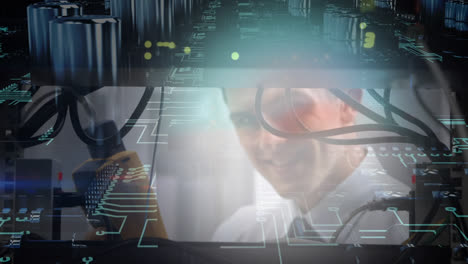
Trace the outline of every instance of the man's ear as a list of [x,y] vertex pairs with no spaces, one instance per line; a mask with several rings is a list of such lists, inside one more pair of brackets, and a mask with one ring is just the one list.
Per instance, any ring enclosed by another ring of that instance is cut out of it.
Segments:
[[[347,104],[345,102],[341,101],[341,119],[344,125],[345,124],[350,124],[354,123],[357,112],[356,110]],[[362,99],[363,93],[362,89],[351,89],[345,92],[350,96],[356,101],[360,103],[362,102]]]

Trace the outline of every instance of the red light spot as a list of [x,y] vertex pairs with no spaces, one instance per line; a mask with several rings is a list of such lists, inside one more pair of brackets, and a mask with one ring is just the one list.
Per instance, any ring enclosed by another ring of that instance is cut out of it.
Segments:
[[413,185],[414,184],[416,183],[416,175],[413,174],[412,177],[412,181],[411,179]]
[[58,180],[61,181],[63,180],[63,174],[64,173],[60,172],[58,174]]

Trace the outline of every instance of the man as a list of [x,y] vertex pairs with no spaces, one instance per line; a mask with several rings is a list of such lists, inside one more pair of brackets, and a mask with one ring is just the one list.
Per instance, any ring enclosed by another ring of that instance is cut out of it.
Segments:
[[[298,240],[309,243],[369,243],[373,244],[390,243],[400,244],[408,238],[408,230],[404,224],[408,223],[408,213],[393,209],[388,211],[384,205],[380,211],[356,210],[360,207],[382,198],[382,193],[403,196],[408,194],[409,188],[386,174],[376,159],[367,158],[367,148],[356,146],[327,144],[317,139],[289,138],[275,136],[260,125],[255,109],[255,97],[258,89],[223,89],[225,99],[240,142],[255,168],[281,198],[272,198],[271,193],[261,193],[255,205],[242,208],[220,226],[213,237],[213,241],[237,242],[286,241],[291,244]],[[288,97],[284,89],[265,89],[261,102],[263,117],[270,126],[280,131],[292,133],[303,133],[352,126],[356,120],[356,111],[348,105],[334,96],[327,89],[292,89]],[[356,89],[347,91],[355,100],[360,101],[363,91]],[[358,137],[354,133],[332,137],[336,139],[348,139]]]

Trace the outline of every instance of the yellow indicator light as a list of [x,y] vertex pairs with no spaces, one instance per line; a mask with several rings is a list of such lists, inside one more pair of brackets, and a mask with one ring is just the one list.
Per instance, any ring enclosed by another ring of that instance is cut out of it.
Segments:
[[240,56],[238,52],[232,52],[231,56],[232,60],[237,61],[238,60]]
[[174,49],[176,46],[177,45],[173,42],[157,42],[157,46],[160,47],[168,47],[170,49]]
[[150,52],[146,52],[144,55],[144,57],[146,60],[150,60],[152,58],[152,54]]
[[363,46],[365,47],[363,48],[373,48],[375,43],[375,35],[376,37],[375,33],[371,32],[367,32],[365,35],[365,40],[364,40],[365,42]]
[[147,48],[151,48],[152,46],[152,42],[150,41],[146,41],[144,44],[145,47]]

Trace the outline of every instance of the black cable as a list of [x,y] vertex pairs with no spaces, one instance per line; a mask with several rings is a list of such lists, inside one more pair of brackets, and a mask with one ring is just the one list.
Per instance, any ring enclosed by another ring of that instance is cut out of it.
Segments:
[[293,112],[296,118],[295,120],[298,125],[300,125],[303,130],[312,132],[307,126],[301,119],[297,113],[293,101],[292,93],[291,89],[285,89],[285,97],[287,98],[288,104],[290,108]]
[[[433,64],[426,61],[426,63],[430,68],[431,72],[435,75],[439,85],[441,86],[450,102],[450,98],[448,88],[448,82],[444,77],[442,72],[437,64]],[[410,87],[418,102],[426,113],[427,114],[434,119],[433,115],[422,101],[422,100],[412,84],[412,79],[410,79],[411,83],[410,82]],[[408,255],[408,250],[406,249],[401,252],[401,253],[396,262],[397,263],[403,261],[403,255]],[[456,113],[460,112],[455,101],[451,105]],[[442,181],[446,180],[444,176],[440,174]],[[432,208],[434,208],[436,203],[440,203],[441,202],[436,200]],[[432,219],[429,219],[428,223],[432,221]],[[448,179],[448,184],[451,181]],[[427,224],[424,221],[423,224]],[[437,119],[437,123],[439,123]],[[459,213],[463,214],[462,212]],[[448,185],[451,186],[453,185]]]
[[[433,205],[423,221],[423,224],[426,224],[432,222],[432,220],[435,216],[438,210],[441,203],[441,198],[436,198],[433,204]],[[438,173],[443,183],[439,189],[439,192],[442,192],[442,186],[447,185],[451,187],[452,189],[454,188],[450,181],[450,177],[446,177],[442,174],[444,173]],[[418,233],[413,240],[415,241],[411,242],[416,245],[422,238],[424,234],[422,233]],[[462,207],[461,206],[457,200],[451,200],[457,210],[461,210]],[[460,228],[464,228],[466,229],[466,225],[464,225]],[[463,215],[462,211],[459,212],[461,212]]]
[[399,203],[396,207],[404,211],[409,210],[408,202],[407,197],[403,197],[399,198],[395,198],[383,199],[370,202],[352,211],[350,215],[344,223],[337,229],[332,237],[331,243],[335,243],[341,233],[349,222],[353,219],[360,213],[368,210],[371,211],[383,211],[387,210],[388,204]]
[[[339,129],[349,129],[350,133],[362,132],[367,131],[389,131],[397,133],[401,135],[407,135],[408,133],[415,137],[409,138],[404,139],[400,137],[388,137],[378,138],[380,137],[354,139],[340,140],[324,138],[320,140],[326,143],[331,144],[354,145],[362,144],[365,142],[364,144],[389,143],[395,142],[402,143],[412,143],[417,142],[421,145],[425,145],[428,140],[426,137],[413,131],[394,124],[383,125],[381,124],[369,124],[365,125],[356,125]],[[310,131],[304,136],[312,135],[313,131],[308,128],[306,124],[303,123],[301,119],[298,115],[293,105],[291,93],[291,88],[287,88],[285,91],[285,95],[289,100],[289,104],[294,114],[299,125],[305,130]],[[266,122],[264,122],[267,127],[272,131],[278,134],[282,132],[273,128]],[[263,115],[259,117],[263,120]],[[289,135],[284,134],[285,138]],[[381,142],[381,140],[385,140],[385,142]],[[355,127],[355,130],[351,129]],[[321,132],[326,132],[324,131],[318,131]]]
[[[427,135],[431,137],[437,138],[434,132],[425,124],[421,121],[401,110],[390,104],[389,100],[385,99],[385,93],[383,98],[374,90],[368,90],[369,94],[376,100],[383,105],[386,110],[387,111],[394,112],[399,115],[403,118],[416,125],[426,132]],[[442,126],[449,133],[451,132],[435,118],[424,103],[423,103],[419,93],[413,85],[410,86],[411,90],[416,98],[419,104],[430,118],[434,121]],[[440,205],[440,201],[435,202],[429,213],[426,217],[427,223],[431,222],[432,218],[434,217],[438,207]],[[463,214],[462,208],[458,201],[454,201],[455,207],[459,209],[461,214]],[[424,234],[418,233],[417,239],[415,239],[415,243],[417,244]],[[450,179],[445,178],[441,175],[442,180],[450,185]],[[464,233],[466,229],[464,221],[462,221],[463,226],[461,227]],[[426,224],[426,221],[422,222]]]
[[378,102],[392,112],[400,116],[401,117],[417,126],[429,136],[430,138],[438,141],[438,139],[436,135],[425,123],[420,120],[396,107],[390,103],[386,102],[383,97],[380,96],[376,91],[372,89],[368,89],[367,92]]
[[[348,95],[339,90],[331,90],[332,93],[340,99],[362,114],[377,122],[379,126],[386,126],[388,120],[377,114],[356,101]],[[255,107],[259,121],[266,130],[275,135],[288,138],[299,136],[293,133],[285,133],[275,129],[268,124],[264,118],[261,105],[261,101],[263,93],[263,88],[259,87],[256,94]],[[384,137],[379,139],[384,143],[405,141],[406,142],[424,146],[430,143],[436,142],[440,146],[444,146],[435,136],[433,139],[420,135],[415,138],[413,137]],[[401,116],[419,127],[429,135],[436,135],[425,124],[408,114],[385,102],[384,98],[377,94],[376,99],[389,108],[389,110]],[[431,222],[436,213],[441,202],[436,200],[431,209],[424,219],[424,223]],[[340,143],[348,143],[362,143],[366,141],[370,141],[370,139],[354,139],[354,142],[346,140]],[[363,207],[359,208],[353,212],[351,219],[360,212],[369,208],[367,205]],[[299,137],[306,138],[310,135],[318,136],[313,133],[319,133],[323,131],[311,132],[304,135],[300,135]],[[421,234],[417,234],[414,238],[415,244],[420,240],[422,236]],[[403,251],[398,259],[401,260],[407,253],[407,251]],[[336,139],[332,144],[340,144]],[[374,143],[375,142],[379,141],[378,138],[373,138]],[[411,130],[411,134],[417,133]],[[324,140],[320,138],[316,138],[319,140]],[[440,176],[444,179],[443,175]],[[336,239],[339,236],[335,236]]]
[[35,114],[31,116],[25,124],[20,128],[19,135],[20,138],[25,139],[32,137],[45,123],[57,113],[57,107],[55,99],[51,99],[40,108]]
[[448,220],[447,218],[441,223],[444,224],[443,226],[439,227],[440,228],[436,230],[436,233],[432,239],[428,241],[422,241],[423,245],[431,245],[449,225],[448,225],[445,223],[449,221]]
[[[423,146],[435,143],[443,150],[447,149],[438,139],[433,131],[421,121],[417,119],[405,112],[395,107],[385,98],[385,93],[383,98],[377,93],[371,93],[372,96],[387,109],[386,114],[393,112],[422,129],[430,138],[424,136],[418,137],[418,142],[414,141],[414,138],[402,137],[393,137],[390,141],[388,137],[379,138],[385,143],[405,141],[405,142]],[[277,136],[288,138],[308,138],[308,134],[313,138],[313,132],[302,135],[291,133],[287,133],[277,130],[269,125],[264,118],[261,106],[261,99],[263,92],[263,88],[259,86],[257,93],[255,103],[255,109],[257,113],[257,117],[264,129]],[[359,112],[377,123],[384,124],[388,123],[388,119],[382,117],[364,106],[345,93],[339,90],[334,89],[330,90],[333,94]],[[431,222],[437,212],[440,205],[440,199],[436,199],[430,211],[426,216],[423,223],[427,223]],[[352,213],[352,218],[360,212],[367,209],[369,207],[363,206]],[[399,262],[408,254],[408,250],[403,250],[397,260]],[[347,140],[340,142],[341,141],[334,140],[329,144],[341,144],[345,143],[349,144],[353,143]],[[413,239],[416,245],[422,237],[422,233],[418,233]],[[361,143],[368,141],[370,139],[354,139],[354,143]],[[373,138],[375,142],[380,141],[376,138]],[[324,141],[321,137],[316,139]],[[427,156],[432,160],[431,156]],[[444,181],[443,174],[441,176]],[[386,95],[389,99],[389,94]]]
[[[20,138],[22,142],[20,144],[22,148],[27,148],[39,145],[47,142],[39,139],[43,136],[42,135],[30,137],[40,129],[46,121],[53,117],[53,115],[57,114],[57,118],[52,128],[53,130],[47,137],[48,139],[52,139],[56,137],[61,131],[65,123],[67,114],[68,105],[68,101],[67,96],[64,94],[59,96],[58,105],[55,102],[55,98],[46,103],[36,114],[31,117],[25,125],[20,130]],[[38,120],[43,121],[43,123],[38,123]],[[54,110],[52,110],[52,105],[54,106]],[[44,108],[44,112],[40,111]],[[38,119],[35,119],[36,115]]]
[[349,95],[342,91],[338,89],[330,89],[329,91],[344,102],[354,109],[370,119],[376,122],[377,123],[383,124],[387,123],[387,119],[376,113],[358,102]]
[[[467,234],[467,230],[468,230],[466,225],[466,221],[464,219],[457,217],[456,216],[456,220],[459,221],[460,227],[462,229],[463,233]],[[459,210],[459,214],[464,215],[463,208],[460,203],[459,199],[455,198],[453,202],[453,203],[458,212]]]
[[[38,92],[41,87],[42,86],[32,85],[31,86],[28,90],[29,93],[30,91],[31,98]],[[26,102],[24,103],[20,103],[18,107],[19,107],[20,111],[25,105],[29,104]]]
[[[400,116],[409,122],[414,124],[424,131],[429,138],[428,139],[435,142],[440,147],[441,144],[434,132],[425,124],[420,120],[405,112],[391,104],[386,102],[384,98],[378,94],[375,90],[371,89],[367,89],[368,93],[378,102],[392,112]],[[331,89],[330,91],[336,96],[354,109],[363,114],[367,117],[373,120],[378,123],[384,124],[387,123],[387,119],[386,119],[364,106],[342,91],[337,89]]]
[[146,87],[143,95],[140,101],[129,119],[125,125],[118,131],[120,132],[106,138],[97,140],[93,138],[88,136],[85,132],[80,122],[77,106],[77,102],[76,98],[72,99],[70,103],[70,115],[72,126],[74,130],[76,135],[80,138],[81,141],[88,145],[95,145],[93,146],[105,145],[112,142],[116,142],[118,138],[122,139],[124,137],[130,132],[134,125],[134,122],[131,121],[139,119],[146,107],[151,97],[155,87]]
[[[411,143],[416,141],[420,144],[425,145],[424,143],[428,141],[427,137],[406,128],[387,124],[365,124],[333,129],[306,133],[290,133],[281,131],[274,128],[266,121],[263,115],[262,106],[261,102],[264,90],[264,88],[259,87],[257,91],[255,102],[255,108],[258,120],[264,129],[276,136],[287,138],[313,138],[330,144],[347,145],[369,144],[386,143]],[[337,139],[323,138],[327,137],[351,133],[362,132],[364,131],[388,131],[397,133],[401,135],[410,135],[410,137],[379,137],[371,138],[349,139]],[[361,105],[364,109],[361,110],[370,116],[378,120],[379,118],[372,115],[378,115]],[[365,109],[371,112],[369,115]],[[381,117],[386,123],[385,118]]]
[[[422,245],[431,245],[440,235],[450,224],[447,224],[445,223],[448,222],[448,217],[447,217],[442,224],[446,224],[445,225],[441,226],[438,230],[440,230],[438,233],[437,231],[433,238],[429,241],[422,241],[425,243]],[[464,239],[460,232],[457,232],[459,240],[461,241]],[[461,224],[459,222],[460,218],[456,217],[455,219],[456,219],[457,224]]]
[[[431,223],[433,218],[434,218],[438,211],[439,207],[441,203],[441,198],[437,197],[438,198],[435,198],[431,208],[428,213],[425,217],[422,224],[426,224]],[[400,252],[400,254],[396,260],[395,260],[394,264],[400,263],[411,253],[409,249],[405,248],[404,250]],[[424,234],[425,233],[418,232],[420,233],[416,233],[412,239],[410,239],[408,244],[412,244],[417,245],[422,238]],[[443,183],[445,183],[448,179],[441,174],[439,173]],[[439,192],[443,191],[442,190],[442,186],[444,185],[440,185]]]
[[[424,225],[426,223],[430,223],[437,213],[438,210],[441,203],[441,199],[440,198],[436,198],[429,212],[423,221]],[[424,233],[417,233],[413,239],[412,240],[410,244],[414,244],[417,245],[424,235]]]
[[37,112],[37,108],[36,110],[35,108],[40,105],[46,100],[52,97],[53,94],[54,97],[57,96],[57,92],[55,91],[51,91],[42,95],[38,98],[33,101],[29,106],[27,111],[25,111],[23,117],[24,115],[23,120],[28,120],[32,112]]
[[330,243],[336,243],[338,237],[350,221],[360,213],[365,211],[369,210],[370,206],[370,204],[366,204],[354,210],[347,219],[335,232],[332,237],[333,237]]
[[[415,85],[414,86],[411,82],[410,89],[413,95],[416,99],[418,103],[421,107],[427,116],[435,123],[442,127],[444,131],[450,135],[452,134],[450,130],[438,120],[423,101],[419,92]],[[456,221],[461,221],[461,228],[464,233],[468,230],[466,226],[466,222],[462,219],[460,219],[456,218]],[[456,207],[463,216],[463,209],[460,204],[458,200],[456,200],[452,202],[455,204],[455,209]]]
[[106,236],[110,238],[108,239],[111,241],[118,241],[122,240],[122,236],[120,234],[116,234],[117,229],[112,225],[108,216],[104,215],[102,215],[102,218],[104,222],[105,228],[106,226],[106,231],[111,232],[111,234],[107,234]]
[[[463,233],[466,234],[466,223],[464,219],[463,218],[455,217],[456,224],[460,225],[460,229],[461,228]],[[460,248],[463,250],[465,258],[468,256],[468,249],[465,247]],[[464,238],[460,232],[459,230],[457,233],[460,241],[463,241]],[[457,204],[460,205],[458,200],[457,199]],[[463,214],[463,211],[459,212],[462,214]],[[460,208],[461,210],[461,207]]]
[[[55,123],[53,127],[53,131],[46,137],[50,139],[56,137],[62,129],[65,123],[67,112],[68,107],[64,105],[63,109],[59,110],[57,114],[57,118]],[[42,135],[41,136],[37,136],[30,139],[35,141],[40,139]]]
[[31,85],[30,89],[28,90],[31,94],[31,97],[35,95],[39,90],[41,87],[42,86],[35,85]]
[[[432,222],[432,220],[438,212],[441,201],[439,197],[435,199],[433,204],[429,212],[423,220],[423,224],[427,224]],[[441,173],[437,174],[439,175],[443,183],[439,189],[439,192],[442,192],[442,186],[447,185],[454,189],[449,177],[445,177],[445,175]],[[397,259],[394,263],[401,263],[410,253],[408,247],[402,251]],[[420,241],[424,235],[423,233],[417,233],[409,242],[412,244],[417,245]],[[460,211],[461,214],[463,214],[462,208],[458,200],[450,200],[451,203],[454,203],[455,208]],[[466,226],[463,221],[460,227],[463,231],[464,228],[466,231]],[[462,221],[464,220],[456,218],[456,221]]]
[[[384,106],[384,109],[385,115],[389,123],[393,124],[397,124],[394,118],[393,117],[392,112],[388,107]],[[391,89],[389,88],[384,90],[384,99],[386,103],[390,103]]]
[[6,245],[1,246],[3,247],[0,251],[0,257],[2,257],[6,255],[10,249],[10,247]]
[[317,140],[321,141],[328,144],[341,145],[365,145],[371,144],[394,143],[413,143],[417,142],[419,146],[426,146],[427,142],[423,139],[417,139],[408,137],[394,136],[389,136],[387,137],[377,137],[369,138],[347,139],[339,139],[321,138],[317,138]]
[[[433,205],[430,211],[426,216],[423,222],[424,223],[430,223],[437,212],[440,205],[440,199],[437,199],[433,204]],[[400,263],[411,253],[409,249],[409,246],[402,251],[401,250],[400,254],[394,263],[396,264]],[[416,234],[412,240],[407,244],[412,244],[417,245],[418,243],[422,238],[424,234],[422,233],[416,233]]]
[[[73,128],[82,141],[88,144],[94,144],[96,145],[100,143],[105,144],[111,140],[115,140],[118,135],[116,134],[99,142],[87,136],[80,124],[77,108],[77,97],[68,91],[64,91],[59,95],[58,105],[55,99],[50,100],[41,107],[24,125],[20,130],[20,137],[26,140],[21,147],[26,148],[38,145],[43,143],[46,141],[40,141],[41,136],[31,137],[46,122],[56,114],[57,114],[57,119],[53,127],[53,131],[48,137],[49,139],[56,137],[62,129],[66,120],[67,111],[70,106],[70,114]],[[147,87],[139,103],[135,109],[126,125],[118,132],[121,139],[130,132],[134,124],[129,120],[139,119],[139,118],[145,109],[152,95],[154,88]],[[104,217],[105,224],[108,230],[112,229],[108,218]],[[119,239],[121,236],[110,236],[111,240]],[[159,122],[158,124],[158,133],[159,131]]]
[[[327,132],[327,137],[332,136],[350,133],[362,132],[367,131],[388,131],[382,125],[378,124],[372,124],[368,125],[355,125],[338,129],[336,131],[345,130],[336,134],[328,134]],[[293,102],[291,88],[285,88],[285,95],[287,99],[289,106],[296,117],[295,121],[299,124],[304,131],[312,132],[307,134],[308,136],[312,136],[315,131],[313,131],[307,127],[307,126],[302,120],[297,112]],[[386,127],[393,132],[403,135],[406,131],[402,131],[400,126],[390,126]],[[423,136],[416,133],[413,135],[419,136]],[[333,130],[326,130],[328,131],[333,133]],[[327,131],[318,131],[322,133]],[[316,136],[320,136],[319,134],[315,134]],[[408,131],[410,133],[413,131]],[[271,127],[271,125],[269,129],[273,127]]]
[[[439,142],[434,132],[425,124],[421,121],[390,104],[390,102],[383,98],[374,90],[368,90],[370,95],[387,109],[392,112],[394,112],[399,115],[403,118],[416,125],[426,132],[427,135],[435,139]],[[413,85],[411,85],[411,90],[414,96],[417,100],[419,104],[430,118],[436,123],[440,125],[450,134],[450,131],[435,118],[424,103],[423,103],[419,93]],[[423,223],[430,223],[435,215],[440,204],[440,201],[436,200],[433,205],[429,213],[424,220]],[[418,233],[414,239],[414,244],[417,244],[422,239],[423,235],[422,233]],[[462,208],[458,201],[453,201],[455,207],[461,209],[460,213],[463,214]],[[442,180],[450,185],[450,179],[447,179],[441,175]],[[464,221],[462,221],[462,226],[461,227],[463,231],[467,229]]]

